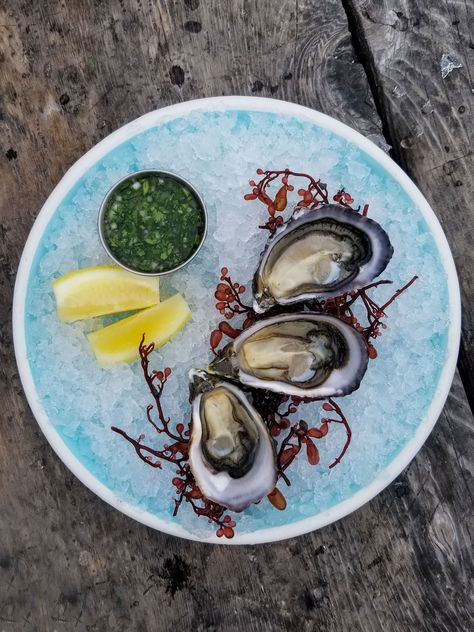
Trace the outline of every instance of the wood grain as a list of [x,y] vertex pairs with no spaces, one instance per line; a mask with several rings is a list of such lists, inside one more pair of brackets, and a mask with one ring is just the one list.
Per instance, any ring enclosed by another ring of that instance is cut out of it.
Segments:
[[[13,283],[20,252],[36,213],[64,171],[92,145],[120,125],[149,110],[181,100],[220,94],[257,94],[295,101],[321,110],[343,120],[383,145],[381,126],[364,72],[354,53],[344,10],[339,0],[280,2],[193,0],[178,2],[119,1],[31,2],[12,0],[0,4],[0,294],[0,402],[0,630],[33,632],[182,630],[234,632],[271,630],[334,631],[466,631],[474,628],[470,586],[473,573],[472,533],[474,421],[458,377],[438,426],[419,455],[401,477],[367,506],[335,525],[296,540],[258,547],[223,548],[200,545],[171,538],[141,526],[102,503],[66,470],[41,434],[25,403],[13,356],[10,321]],[[458,205],[463,186],[452,189]]]
[[[372,77],[389,142],[393,147],[393,156],[418,184],[441,221],[452,249],[461,283],[463,310],[463,333],[460,358],[461,375],[472,407],[474,403],[474,249],[474,155],[473,151],[474,115],[474,42],[474,4],[463,0],[447,0],[440,2],[402,0],[395,6],[391,0],[348,0],[349,11],[353,19],[362,49],[361,54]],[[461,65],[443,78],[441,66],[444,53]]]

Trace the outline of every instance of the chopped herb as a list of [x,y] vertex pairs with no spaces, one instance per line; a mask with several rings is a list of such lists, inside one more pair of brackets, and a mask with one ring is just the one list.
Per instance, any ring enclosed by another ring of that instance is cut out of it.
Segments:
[[139,272],[164,272],[174,269],[191,257],[201,244],[205,227],[204,212],[200,202],[191,189],[171,176],[152,174],[129,178],[110,196],[103,218],[103,233],[106,244],[116,259],[128,267]]

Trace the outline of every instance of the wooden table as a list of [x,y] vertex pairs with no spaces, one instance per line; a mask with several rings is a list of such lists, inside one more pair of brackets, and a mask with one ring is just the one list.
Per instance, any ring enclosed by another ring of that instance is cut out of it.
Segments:
[[[473,417],[471,409],[474,399],[473,313],[474,228],[473,83],[473,4],[467,0],[138,0],[1,0],[0,5],[0,201],[0,345],[1,349],[0,516],[0,631],[145,631],[177,630],[242,632],[247,630],[350,631],[465,631],[474,629],[472,602]],[[38,210],[65,170],[89,148],[119,126],[147,111],[182,100],[224,94],[259,95],[294,101],[336,116],[387,149],[422,189],[444,226],[458,266],[464,303],[463,335],[459,366],[448,402],[432,436],[412,463],[392,485],[360,511],[316,533],[274,545],[234,548],[210,547],[168,537],[137,524],[99,500],[71,475],[48,446],[25,403],[13,355],[10,318],[13,284],[21,250]],[[440,64],[445,52],[462,64],[443,79]]]

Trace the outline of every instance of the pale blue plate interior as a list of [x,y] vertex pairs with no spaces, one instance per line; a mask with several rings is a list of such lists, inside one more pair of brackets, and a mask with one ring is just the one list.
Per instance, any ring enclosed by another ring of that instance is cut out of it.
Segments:
[[[181,174],[195,186],[209,207],[209,238],[191,266],[167,278],[162,285],[163,296],[181,290],[196,316],[175,339],[152,356],[156,369],[167,365],[174,369],[166,402],[170,415],[178,421],[189,418],[186,371],[193,366],[204,367],[211,357],[206,342],[219,317],[213,306],[219,268],[225,264],[238,281],[248,285],[266,236],[256,228],[265,216],[265,208],[257,202],[242,201],[257,167],[300,170],[322,178],[333,195],[342,184],[355,198],[355,204],[370,204],[370,216],[380,222],[389,234],[396,252],[383,277],[394,281],[393,287],[382,286],[374,295],[382,302],[416,273],[421,278],[390,309],[387,329],[376,344],[380,356],[370,366],[359,391],[339,401],[352,424],[353,441],[343,462],[331,471],[327,466],[340,450],[344,441],[343,429],[334,428],[319,444],[321,465],[311,468],[302,456],[291,472],[292,487],[284,490],[289,506],[279,513],[266,501],[252,507],[236,518],[238,533],[249,533],[273,526],[284,525],[315,515],[350,497],[380,474],[410,440],[424,417],[436,391],[446,355],[449,306],[447,280],[438,250],[423,216],[395,179],[361,149],[345,139],[310,122],[272,113],[244,111],[196,113],[155,126],[118,146],[92,166],[63,199],[39,242],[29,279],[25,323],[27,350],[34,381],[45,411],[70,450],[93,475],[120,498],[170,522],[176,521],[195,534],[209,535],[213,528],[185,507],[175,519],[171,517],[173,506],[172,469],[154,470],[138,460],[132,448],[109,430],[113,423],[137,436],[143,431],[151,444],[156,440],[145,422],[144,408],[150,400],[137,363],[105,370],[98,367],[83,333],[99,327],[102,321],[64,325],[57,320],[50,281],[73,269],[108,261],[100,246],[96,226],[97,210],[109,187],[126,174],[142,168],[160,168]],[[311,423],[317,418],[318,407],[311,406],[301,415]]]

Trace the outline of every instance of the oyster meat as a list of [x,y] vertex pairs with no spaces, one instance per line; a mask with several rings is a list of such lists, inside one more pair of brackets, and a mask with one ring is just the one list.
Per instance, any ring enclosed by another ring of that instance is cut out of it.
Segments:
[[223,349],[209,366],[209,372],[227,377],[254,388],[260,388],[293,396],[316,398],[345,395],[357,389],[366,370],[368,359],[367,344],[362,334],[346,323],[333,316],[303,312],[277,316],[261,320],[242,332],[239,336]]
[[190,372],[192,405],[192,424],[189,460],[191,470],[201,491],[205,497],[234,511],[241,511],[251,504],[258,501],[274,489],[277,477],[276,457],[274,445],[267,428],[259,414],[251,405],[242,391],[235,386],[203,372],[194,370]]
[[270,238],[262,254],[259,266],[254,276],[253,287],[255,311],[261,313],[276,304],[284,305],[319,297],[330,297],[362,286],[370,282],[385,269],[394,251],[387,234],[377,222],[341,205],[326,205],[314,210],[297,207],[289,220],[280,226]]

